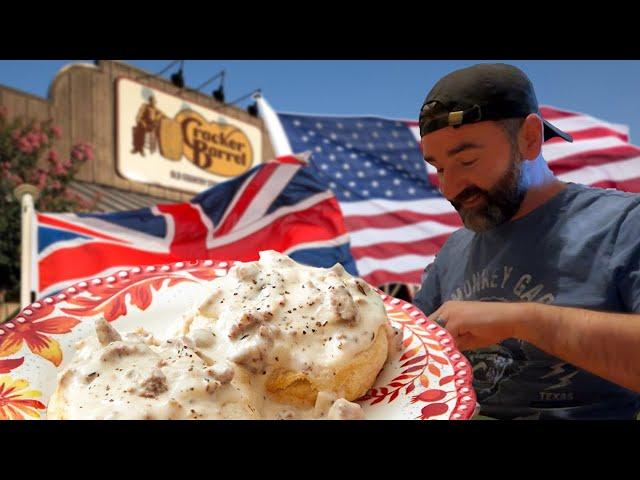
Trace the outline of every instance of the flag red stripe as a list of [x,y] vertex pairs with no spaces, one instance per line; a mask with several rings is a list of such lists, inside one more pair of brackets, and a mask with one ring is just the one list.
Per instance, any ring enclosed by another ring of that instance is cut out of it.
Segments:
[[395,228],[426,221],[432,221],[452,226],[456,226],[463,225],[457,212],[436,214],[420,213],[409,211],[396,211],[394,212],[370,216],[364,215],[360,216],[354,215],[345,217],[345,225],[348,231],[352,232],[367,228]]
[[300,165],[304,166],[308,164],[295,156],[293,155],[287,155],[289,156],[284,156],[278,157],[268,162],[268,163],[289,164]]
[[623,191],[627,192],[636,193],[640,192],[640,176],[635,178],[621,181],[605,180],[597,182],[590,186],[601,188],[614,188]]
[[415,241],[403,243],[401,242],[384,242],[362,247],[357,247],[351,246],[351,252],[356,259],[367,257],[379,259],[385,259],[407,254],[420,255],[435,255],[444,244],[450,235],[449,233],[425,238]]
[[379,286],[390,283],[397,283],[420,284],[421,276],[425,267],[418,270],[407,272],[392,272],[385,270],[376,270],[363,277],[363,279],[372,285]]
[[76,233],[83,234],[107,240],[110,240],[128,244],[129,242],[118,238],[103,234],[95,230],[87,228],[66,222],[57,218],[49,217],[43,214],[37,213],[37,220],[39,224],[52,226],[72,231]]
[[242,237],[242,239],[223,246],[206,250],[210,258],[231,258],[235,260],[244,261],[254,260],[258,258],[255,245],[260,245],[262,250],[274,250],[282,252],[300,243],[329,240],[338,236],[346,234],[342,215],[336,199],[332,197],[307,209],[289,214],[278,219],[252,234]]
[[549,166],[556,175],[564,174],[577,169],[589,166],[596,166],[630,159],[636,157],[640,157],[640,148],[630,145],[622,145],[599,150],[593,150],[560,158],[549,162]]
[[543,118],[550,121],[554,120],[580,116],[584,115],[583,114],[564,111],[549,107],[545,107],[541,106],[540,108],[540,112]]
[[[628,141],[628,135],[613,129],[605,127],[594,127],[586,129],[566,132],[571,135],[574,141],[585,140],[589,140],[601,137],[610,137],[615,136],[626,142]],[[565,142],[565,140],[559,137],[555,137],[545,142],[545,144],[560,143]]]
[[267,163],[258,171],[248,184],[233,208],[222,224],[215,231],[215,236],[221,236],[230,232],[244,214],[250,204],[280,164],[277,163]]
[[[170,246],[171,254],[178,258],[204,258],[206,255],[206,249],[205,242],[208,231],[202,220],[198,211],[194,205],[189,203],[180,203],[178,204],[170,204],[158,205],[158,210],[171,215],[174,221],[174,236]],[[178,217],[181,221],[175,221]]]
[[[85,243],[81,246],[59,248],[38,261],[39,273],[39,291],[48,289],[52,285],[68,280],[91,277],[108,268],[120,265],[148,265],[166,263],[181,260],[169,253],[160,253],[152,252],[126,245],[116,245],[99,241]],[[68,265],[73,265],[73,271],[64,267]]]

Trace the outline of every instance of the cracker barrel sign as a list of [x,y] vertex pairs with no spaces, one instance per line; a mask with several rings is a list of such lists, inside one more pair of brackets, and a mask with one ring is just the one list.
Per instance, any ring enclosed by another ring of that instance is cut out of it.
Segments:
[[159,90],[154,89],[129,79],[121,78],[116,81],[118,170],[121,175],[132,180],[196,192],[245,172],[255,165],[261,157],[261,131],[256,127]]

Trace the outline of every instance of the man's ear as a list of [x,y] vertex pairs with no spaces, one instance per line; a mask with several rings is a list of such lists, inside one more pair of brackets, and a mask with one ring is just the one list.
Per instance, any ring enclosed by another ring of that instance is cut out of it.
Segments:
[[541,118],[536,114],[529,114],[525,119],[518,136],[518,141],[519,149],[523,159],[528,160],[534,160],[538,158],[541,152],[543,140],[543,123]]

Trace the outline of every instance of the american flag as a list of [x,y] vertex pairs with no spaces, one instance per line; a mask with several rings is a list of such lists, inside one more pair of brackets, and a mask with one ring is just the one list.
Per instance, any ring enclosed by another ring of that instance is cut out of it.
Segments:
[[204,259],[249,261],[257,259],[260,250],[276,250],[287,254],[299,262],[318,267],[330,267],[339,262],[352,274],[357,274],[341,212],[333,193],[317,181],[308,167],[297,157],[282,157],[276,161],[263,164],[234,179],[211,188],[193,198],[190,202],[158,205],[150,208],[122,212],[87,214],[61,214],[37,213],[37,250],[32,258],[37,258],[37,297],[49,295],[77,282],[98,276],[108,275],[125,267]]
[[[258,98],[258,104],[277,154],[285,155],[295,151],[312,151],[311,165],[317,177],[334,191],[342,209],[346,227],[351,237],[351,249],[361,276],[370,283],[380,286],[389,283],[419,284],[424,267],[433,261],[436,254],[451,233],[463,225],[454,207],[439,192],[436,170],[424,162],[419,143],[420,139],[417,122],[369,116],[326,116],[275,112],[263,98]],[[556,175],[562,180],[594,186],[640,192],[640,149],[630,144],[627,126],[609,123],[584,114],[542,106],[541,115],[574,137],[573,144],[554,138],[543,145],[543,155]]]

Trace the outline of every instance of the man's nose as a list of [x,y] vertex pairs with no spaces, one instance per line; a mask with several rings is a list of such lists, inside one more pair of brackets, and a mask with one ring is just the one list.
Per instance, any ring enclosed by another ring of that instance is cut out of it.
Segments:
[[440,190],[445,197],[450,201],[454,200],[460,193],[470,186],[470,183],[461,176],[450,170],[449,171],[445,170],[440,176]]

